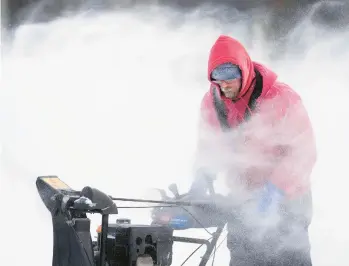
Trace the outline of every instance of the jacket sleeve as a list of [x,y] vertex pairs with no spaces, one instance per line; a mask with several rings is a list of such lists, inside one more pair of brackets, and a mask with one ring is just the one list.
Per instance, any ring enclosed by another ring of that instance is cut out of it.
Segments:
[[317,158],[317,153],[314,134],[308,113],[300,97],[289,88],[281,97],[276,97],[271,101],[275,101],[274,107],[278,110],[276,119],[272,122],[273,132],[272,138],[276,139],[272,148],[274,161],[269,181],[284,192],[286,196],[292,198],[307,192],[310,188],[311,184],[311,174]]

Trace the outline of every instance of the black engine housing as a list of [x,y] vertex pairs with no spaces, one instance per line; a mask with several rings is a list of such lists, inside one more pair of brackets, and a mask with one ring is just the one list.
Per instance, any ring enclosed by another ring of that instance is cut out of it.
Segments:
[[[137,259],[138,258],[148,254],[152,259],[154,265],[172,265],[173,229],[164,226],[148,225],[116,224],[109,224],[108,229],[108,235],[106,245],[106,260],[109,266],[123,266],[136,265]],[[100,241],[100,234],[98,234],[98,238],[97,245],[94,246],[98,253]]]

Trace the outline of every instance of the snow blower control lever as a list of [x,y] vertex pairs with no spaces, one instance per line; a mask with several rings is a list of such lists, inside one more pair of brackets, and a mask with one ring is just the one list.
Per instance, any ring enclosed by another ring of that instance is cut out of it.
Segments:
[[[188,193],[180,195],[175,184],[168,186],[175,198],[168,197],[164,190],[159,190],[164,200],[146,200],[119,198],[114,198],[97,189],[86,186],[80,191],[74,190],[56,176],[39,176],[36,181],[36,187],[43,202],[51,214],[54,238],[52,266],[122,266],[147,265],[157,265],[168,266],[172,264],[172,248],[174,242],[182,242],[206,245],[206,251],[201,260],[199,266],[204,266],[208,261],[221,234],[226,222],[226,216],[222,215],[227,211],[220,205],[224,200],[212,200],[212,195],[199,197],[199,195]],[[114,224],[109,223],[110,215],[118,215],[118,209],[126,207],[117,207],[115,201],[145,202],[154,204],[152,212],[153,223],[149,225],[133,225],[129,219],[122,219],[118,218]],[[213,227],[217,227],[216,232],[212,234],[211,240],[173,236],[173,231],[179,229],[200,228]],[[200,212],[193,215],[189,209],[194,207],[199,211],[215,211],[218,215],[211,215],[216,219],[209,222],[196,219],[191,221],[187,219],[183,226],[183,217],[188,217],[189,212],[193,218],[196,214],[200,218]],[[101,225],[97,231],[97,241],[92,240],[90,228],[91,222],[87,214],[101,214],[102,218]],[[149,259],[149,264],[144,264],[145,257]],[[208,190],[213,193],[213,188],[208,185]]]

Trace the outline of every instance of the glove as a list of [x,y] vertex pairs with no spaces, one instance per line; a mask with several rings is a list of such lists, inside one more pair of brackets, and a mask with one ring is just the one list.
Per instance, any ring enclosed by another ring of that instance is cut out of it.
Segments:
[[265,184],[261,193],[261,195],[258,201],[258,211],[261,213],[266,214],[276,210],[277,209],[284,198],[285,197],[284,193],[273,184],[269,182]]

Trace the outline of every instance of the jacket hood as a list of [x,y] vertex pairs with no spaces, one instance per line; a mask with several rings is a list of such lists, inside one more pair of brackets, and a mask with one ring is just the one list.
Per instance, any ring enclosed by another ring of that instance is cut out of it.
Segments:
[[238,98],[240,98],[245,95],[248,91],[255,77],[255,75],[253,63],[248,53],[244,47],[240,42],[235,39],[225,35],[220,35],[212,47],[210,53],[208,63],[208,78],[211,83],[211,74],[213,70],[219,65],[225,63],[231,63],[236,65],[240,68],[242,75],[242,86]]

